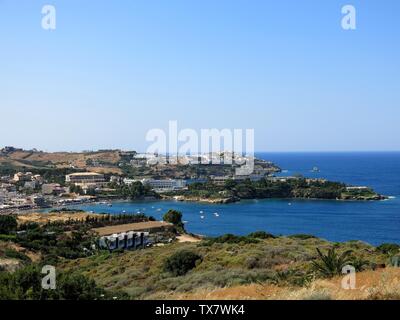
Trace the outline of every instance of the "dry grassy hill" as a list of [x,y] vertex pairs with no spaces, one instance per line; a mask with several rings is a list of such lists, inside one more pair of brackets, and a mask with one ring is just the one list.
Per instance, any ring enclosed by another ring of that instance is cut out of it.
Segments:
[[[176,243],[144,250],[119,253],[105,253],[92,257],[66,262],[60,268],[82,272],[107,289],[124,291],[134,299],[276,299],[388,299],[392,297],[400,298],[394,291],[400,288],[400,269],[390,268],[376,269],[370,266],[387,263],[388,257],[375,248],[367,244],[355,241],[338,244],[315,238],[280,237],[261,240],[255,243],[240,242],[236,243],[215,243],[207,245],[205,240],[195,243]],[[311,261],[318,258],[316,248],[325,251],[333,245],[339,253],[352,249],[355,258],[366,261],[364,272],[357,273],[357,290],[348,291],[341,288],[340,278],[324,279],[313,272]],[[198,254],[203,258],[196,267],[183,276],[177,276],[170,274],[163,269],[164,260],[180,250],[188,250]]]
[[79,153],[73,152],[58,152],[52,153],[36,151],[17,150],[4,152],[4,148],[0,153],[0,165],[19,168],[33,169],[56,168],[69,168],[82,169],[95,172],[104,173],[113,173],[118,174],[123,173],[119,167],[120,162],[123,161],[124,153],[119,150],[109,150],[90,152],[83,152]]
[[341,283],[343,277],[336,277],[332,279],[319,279],[314,281],[302,288],[296,287],[272,285],[267,283],[254,284],[222,288],[211,290],[198,290],[197,292],[184,294],[177,294],[170,296],[170,299],[177,300],[282,300],[400,300],[400,268],[387,268],[373,271],[366,271],[356,274],[356,284],[354,290],[343,289]]

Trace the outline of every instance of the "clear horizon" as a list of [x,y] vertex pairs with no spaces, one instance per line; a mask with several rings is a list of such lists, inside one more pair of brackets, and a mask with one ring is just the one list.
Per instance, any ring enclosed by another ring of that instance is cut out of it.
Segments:
[[26,149],[36,148],[45,151],[72,151],[107,149],[146,150],[149,144],[145,139],[147,132],[154,128],[166,129],[169,120],[177,120],[180,128],[255,129],[255,149],[263,152],[400,152],[400,108],[400,47],[399,38],[400,22],[395,15],[400,9],[400,2],[393,0],[350,1],[357,11],[357,30],[344,30],[341,26],[341,9],[347,2],[333,0],[317,2],[312,0],[296,1],[213,1],[189,2],[181,0],[145,2],[141,1],[121,1],[117,3],[82,3],[76,0],[50,2],[56,9],[56,29],[49,31],[41,28],[43,1],[33,0],[28,2],[0,0],[0,36],[3,49],[0,53],[0,105],[2,122],[0,126],[0,146],[10,145]]
[[[268,151],[259,151],[255,150],[254,152],[255,154],[266,153],[399,153],[400,150],[324,150],[326,151],[316,150],[311,151],[303,150],[290,150]],[[58,153],[74,153],[91,152],[95,152],[107,150],[135,151],[139,154],[146,153],[146,151],[139,150],[134,148],[130,149],[120,148],[102,148],[98,149],[76,150],[42,150],[34,147],[24,148],[14,145],[8,144],[4,146],[0,146],[0,149],[4,147],[13,147],[19,149],[23,149],[27,151],[35,149],[39,152]],[[222,153],[225,150],[221,150]],[[196,154],[195,152],[191,154]]]

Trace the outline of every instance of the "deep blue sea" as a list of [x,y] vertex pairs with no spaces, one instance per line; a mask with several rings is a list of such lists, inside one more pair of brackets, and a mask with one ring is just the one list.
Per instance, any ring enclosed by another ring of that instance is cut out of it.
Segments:
[[[187,230],[193,233],[210,236],[216,236],[227,233],[244,235],[254,231],[263,230],[279,235],[286,235],[302,233],[312,234],[333,241],[361,240],[376,245],[387,242],[400,243],[400,152],[362,152],[358,153],[258,153],[258,157],[272,161],[286,171],[282,175],[302,174],[307,177],[321,177],[350,184],[371,186],[378,192],[388,196],[395,197],[388,200],[375,202],[299,200],[264,200],[244,201],[232,204],[218,205],[169,201],[135,202],[115,202],[111,208],[105,205],[85,205],[78,207],[89,211],[113,213],[120,213],[124,211],[131,213],[141,212],[159,219],[169,209],[174,209],[182,211]],[[311,172],[312,167],[319,167],[320,173]],[[213,213],[219,213],[218,217]]]

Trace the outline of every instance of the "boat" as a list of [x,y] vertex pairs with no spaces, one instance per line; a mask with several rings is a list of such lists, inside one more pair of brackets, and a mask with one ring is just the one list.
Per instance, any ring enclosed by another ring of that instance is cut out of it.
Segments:
[[206,218],[204,216],[200,216],[201,220],[202,219]]
[[214,213],[215,217],[219,217],[219,214],[216,212]]
[[311,171],[312,172],[320,172],[320,169],[318,167],[314,166]]

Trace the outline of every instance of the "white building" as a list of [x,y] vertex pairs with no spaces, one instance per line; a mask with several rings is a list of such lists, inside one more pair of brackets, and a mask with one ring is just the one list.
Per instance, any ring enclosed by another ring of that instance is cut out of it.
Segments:
[[25,172],[27,173],[19,172],[15,174],[14,173],[13,181],[15,182],[19,182],[32,181],[32,176],[33,176],[31,172]]
[[94,187],[100,187],[105,183],[105,179],[103,174],[96,173],[92,172],[82,172],[78,173],[74,173],[67,175],[65,181],[68,183],[80,186],[83,188]]
[[130,231],[128,232],[124,232],[107,236],[100,237],[99,242],[99,247],[102,249],[114,250],[119,249],[131,249],[144,248],[148,245],[149,241],[149,232],[138,232]]
[[141,180],[124,178],[124,183],[129,185],[135,182],[140,182],[144,185],[148,185],[154,190],[159,192],[163,192],[176,190],[180,190],[186,187],[186,181],[181,179],[162,179],[158,180],[154,179],[143,179]]

